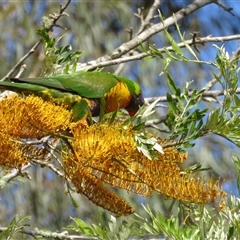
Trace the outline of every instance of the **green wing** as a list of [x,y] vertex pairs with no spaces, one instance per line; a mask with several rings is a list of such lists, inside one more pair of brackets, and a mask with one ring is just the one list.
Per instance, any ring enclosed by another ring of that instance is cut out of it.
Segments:
[[55,89],[64,92],[68,92],[79,95],[83,97],[90,98],[99,98],[103,96],[110,91],[110,89],[116,85],[118,81],[114,75],[108,73],[102,72],[77,72],[79,73],[71,74],[58,75],[44,78],[38,77],[40,78],[20,78],[18,79],[14,78],[10,79],[15,82],[23,82],[46,87],[51,89]]
[[43,86],[41,86],[25,83],[17,83],[2,81],[4,82],[0,82],[0,89],[13,91],[21,94],[22,93],[26,95],[30,95],[32,94],[40,97],[47,101],[49,100],[53,100],[56,104],[63,104],[70,105],[82,98],[77,95],[78,94],[73,94],[66,92],[62,92],[58,90],[54,89],[50,89]]

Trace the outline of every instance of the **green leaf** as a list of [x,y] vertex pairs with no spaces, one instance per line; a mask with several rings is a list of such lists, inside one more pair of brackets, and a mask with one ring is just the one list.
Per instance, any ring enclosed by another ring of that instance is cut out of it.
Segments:
[[233,153],[232,155],[232,159],[237,171],[237,176],[238,174],[237,178],[237,181],[238,193],[240,193],[240,158],[237,154]]
[[215,129],[219,122],[219,116],[221,109],[219,108],[214,111],[210,112],[210,113],[207,120],[206,125],[208,129]]
[[235,230],[234,226],[230,226],[229,229],[228,233],[227,240],[229,240],[233,239],[234,235],[234,228]]
[[[170,35],[166,29],[165,27],[164,29],[166,36],[168,39],[175,53],[176,55],[177,53],[177,55],[182,57],[183,55],[182,51],[180,47],[178,45],[174,40],[171,35]],[[166,53],[169,54],[166,52],[170,52],[165,48]]]
[[179,89],[177,88],[173,79],[169,73],[167,73],[167,79],[168,85],[173,93],[174,94],[176,95],[179,94]]
[[17,215],[15,215],[5,230],[1,230],[0,235],[0,239],[8,240],[15,239],[14,235],[15,236],[18,232],[19,234],[25,226],[24,221],[32,219],[31,218],[30,216],[20,217]]
[[[197,56],[189,45],[185,40],[183,35],[182,34],[178,24],[175,17],[175,15],[174,13],[175,25],[179,34],[180,38],[184,44],[185,46],[188,50],[194,57],[198,62],[199,60]],[[188,61],[190,60],[188,59],[187,59]]]
[[167,100],[169,108],[171,109],[173,114],[177,114],[176,102],[174,101],[171,94],[169,93],[167,93]]
[[95,232],[92,227],[93,226],[91,226],[83,221],[83,220],[76,218],[70,218],[75,222],[76,226],[68,226],[68,229],[74,230],[74,231],[83,233],[89,236],[96,236]]
[[75,122],[76,121],[80,120],[82,119],[89,115],[89,111],[90,112],[88,104],[86,100],[84,99],[80,100],[80,101],[75,103],[72,108],[72,116]]
[[169,58],[173,60],[178,61],[179,59],[172,54],[165,46],[164,49],[164,50],[166,54],[167,54]]
[[159,57],[160,59],[164,59],[164,57],[162,53],[153,45],[150,44],[149,47],[149,49],[151,53],[151,55]]
[[136,125],[132,128],[135,132],[136,131],[144,129],[145,123],[146,122],[139,122],[141,123]]
[[44,28],[40,28],[39,30],[38,28],[36,32],[43,38],[45,42],[50,42],[51,38]]
[[235,93],[234,96],[233,95],[235,106],[236,108],[240,108],[240,99],[239,98]]

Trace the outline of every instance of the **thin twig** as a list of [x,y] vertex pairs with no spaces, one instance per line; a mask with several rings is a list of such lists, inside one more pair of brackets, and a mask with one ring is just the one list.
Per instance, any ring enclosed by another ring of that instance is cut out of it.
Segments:
[[152,127],[154,125],[166,122],[166,121],[168,117],[168,115],[163,115],[165,116],[162,116],[157,119],[148,120],[145,124],[145,127]]
[[[218,96],[222,96],[224,95],[224,91],[222,90],[212,90],[210,91],[206,91],[202,94],[203,100],[209,101],[213,100],[214,102],[218,101],[216,100]],[[145,98],[145,100],[149,103],[151,103],[157,100],[158,99],[159,101],[157,102],[167,102],[167,97],[165,96],[161,96],[159,97],[155,97]],[[235,93],[238,94],[240,94],[240,88],[237,88]],[[192,95],[192,91],[191,90],[188,94],[189,94],[190,97]],[[171,96],[173,97],[171,98],[176,99],[176,96],[174,95]]]
[[144,31],[145,29],[151,25],[151,22],[154,16],[155,11],[160,7],[160,0],[155,0],[153,4],[149,10],[147,15],[145,19],[143,19],[143,20],[137,34],[135,35],[138,35]]
[[125,43],[124,43],[116,49],[112,51],[112,53],[108,55],[103,56],[96,60],[97,64],[99,62],[106,62],[112,60],[117,59],[124,55],[144,42],[152,36],[175,24],[176,21],[179,21],[192,13],[205,6],[212,3],[215,3],[215,0],[204,0],[206,1],[199,0],[195,0],[195,1],[179,11],[173,16],[170,17],[164,20],[164,24],[161,22],[153,25],[135,37],[131,40]]
[[[148,52],[145,52],[129,56],[126,56],[111,60],[102,61],[100,62],[96,60],[86,63],[78,64],[77,69],[77,71],[84,70],[93,70],[97,68],[101,68],[109,66],[115,65],[132,61],[140,60],[149,56],[151,56],[151,51],[146,51]],[[187,44],[191,46],[192,45],[208,43],[213,42],[224,42],[229,41],[236,40],[240,39],[240,34],[236,34],[238,35],[224,36],[215,37],[209,36],[205,37],[201,37],[197,38],[193,43],[192,39],[184,41],[186,42],[184,43],[182,42],[177,44],[181,48],[185,48]],[[161,53],[165,53],[165,49],[169,51],[174,51],[172,47],[170,46],[166,48],[159,48],[158,51]]]
[[20,169],[14,169],[9,173],[2,177],[1,176],[0,183],[0,188],[3,188],[4,186],[15,178],[21,175],[23,175],[23,174],[28,176],[27,171],[26,173],[26,169],[27,169],[32,166],[31,163],[27,163],[29,164],[25,165]]
[[10,78],[17,69],[23,64],[26,59],[36,51],[37,47],[41,44],[42,40],[41,39],[36,43],[35,44],[32,48],[31,48],[29,52],[22,57],[15,65],[0,81],[4,81]]
[[120,74],[122,71],[125,65],[125,63],[121,63],[121,65],[120,63],[118,67],[115,71],[114,74],[119,75],[120,75]]
[[125,29],[125,30],[129,35],[129,40],[131,40],[133,35],[133,28],[132,27],[129,29]]
[[33,159],[32,162],[37,164],[43,167],[47,167],[52,170],[52,171],[63,179],[66,180],[65,175],[65,174],[58,169],[55,165],[48,161],[41,160],[35,159]]
[[20,67],[19,71],[15,77],[18,78],[22,75],[22,73],[26,70],[27,66],[28,65],[24,64]]
[[[158,8],[160,5],[160,0],[155,0],[153,4],[149,10],[147,15],[145,19],[144,19],[142,14],[142,10],[140,10],[140,11],[137,15],[141,20],[141,25],[139,29],[137,34],[135,35],[139,35],[142,32],[148,27],[151,25],[151,21],[152,21],[154,14],[154,13]],[[120,74],[123,69],[125,65],[124,63],[123,63],[119,65],[119,66],[115,72],[116,75]],[[126,29],[130,36],[129,40],[132,40],[133,29],[131,27],[130,29]],[[130,55],[131,55],[130,52],[125,56]]]
[[227,7],[218,1],[216,1],[216,4],[220,7],[224,9],[224,10],[228,12],[232,15],[235,16],[232,11],[234,9],[230,7],[231,8]]
[[[56,239],[69,240],[96,240],[99,238],[86,236],[76,235],[69,235],[67,231],[59,232],[51,232],[48,230],[41,230],[37,229],[31,230],[27,230],[26,227],[22,227],[18,232],[22,233],[23,234],[31,236],[35,238],[39,237],[38,236],[46,238]],[[9,229],[6,227],[0,227],[0,232],[6,231]]]

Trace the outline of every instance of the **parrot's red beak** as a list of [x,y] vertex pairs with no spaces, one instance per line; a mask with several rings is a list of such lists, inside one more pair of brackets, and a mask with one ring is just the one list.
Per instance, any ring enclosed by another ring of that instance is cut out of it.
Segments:
[[128,111],[128,112],[131,118],[132,117],[136,114],[136,112],[138,111]]
[[133,117],[138,111],[141,106],[143,106],[144,102],[144,99],[142,95],[142,94],[141,90],[140,93],[138,95],[134,96],[131,98],[129,103],[127,107],[124,108],[128,111],[128,112],[131,117]]

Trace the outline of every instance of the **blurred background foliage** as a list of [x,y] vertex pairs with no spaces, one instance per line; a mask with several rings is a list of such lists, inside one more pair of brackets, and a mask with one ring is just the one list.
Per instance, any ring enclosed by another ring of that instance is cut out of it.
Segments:
[[[62,17],[58,23],[68,30],[55,27],[52,35],[56,37],[66,35],[60,40],[61,45],[72,44],[73,51],[78,50],[83,52],[80,58],[82,63],[93,60],[110,53],[117,47],[131,38],[130,29],[134,37],[140,26],[140,20],[133,14],[138,12],[139,7],[146,14],[153,1],[147,0],[125,1],[72,1],[66,11],[70,17]],[[69,197],[64,194],[65,187],[63,181],[49,170],[37,166],[31,169],[31,180],[19,178],[0,191],[0,225],[6,225],[14,214],[30,215],[35,226],[40,228],[59,229],[70,223],[69,216],[76,217],[86,220],[96,221],[103,210],[77,194],[73,196],[79,207],[74,208]],[[39,38],[35,31],[41,26],[42,17],[58,11],[59,5],[65,3],[61,1],[38,1],[27,0],[23,1],[0,1],[0,26],[1,32],[0,39],[1,59],[0,57],[1,75],[5,76],[18,60],[29,51]],[[219,137],[208,136],[196,141],[195,147],[189,150],[189,158],[183,167],[202,162],[204,167],[211,167],[210,171],[204,174],[219,176],[225,180],[222,185],[227,192],[238,195],[236,184],[236,174],[231,158],[231,151],[240,152],[235,146]],[[213,4],[207,6],[185,18],[179,24],[187,39],[191,39],[191,33],[199,31],[199,36],[225,36],[239,33],[240,12],[237,1],[220,1],[228,7],[232,7],[235,16]],[[166,80],[166,76],[158,76],[164,66],[163,61],[158,59],[129,62],[123,65],[120,74],[136,81],[141,85],[145,97],[164,96],[169,90]],[[199,89],[206,85],[213,77],[211,67],[198,64],[172,62],[169,69],[177,85],[182,86],[188,81],[194,79],[193,88]],[[162,196],[155,194],[147,198],[140,198],[120,190],[116,190],[130,201],[139,215],[145,215],[140,203],[149,204],[152,210],[166,213],[171,201],[165,201]],[[43,50],[40,46],[37,51],[26,61],[27,69],[23,75],[27,77],[39,76],[42,71],[44,57]],[[193,1],[161,1],[160,9],[164,19],[186,6]],[[198,48],[200,52],[196,52],[201,60],[213,61],[217,50],[212,47],[212,42]],[[170,45],[163,32],[149,39],[143,46],[147,48],[149,44],[153,44],[158,48]],[[231,54],[238,48],[238,41],[230,41],[225,44],[226,50]],[[167,29],[177,42],[180,41],[177,31],[173,26]],[[159,108],[155,116],[157,118],[166,114],[166,108]],[[112,66],[103,70],[115,73],[119,66]],[[212,103],[203,103],[203,107],[212,107]],[[156,17],[154,21],[160,22],[156,11]],[[213,89],[218,89],[220,85],[216,84]],[[135,51],[142,51],[140,47]],[[217,43],[220,47],[223,43]]]

